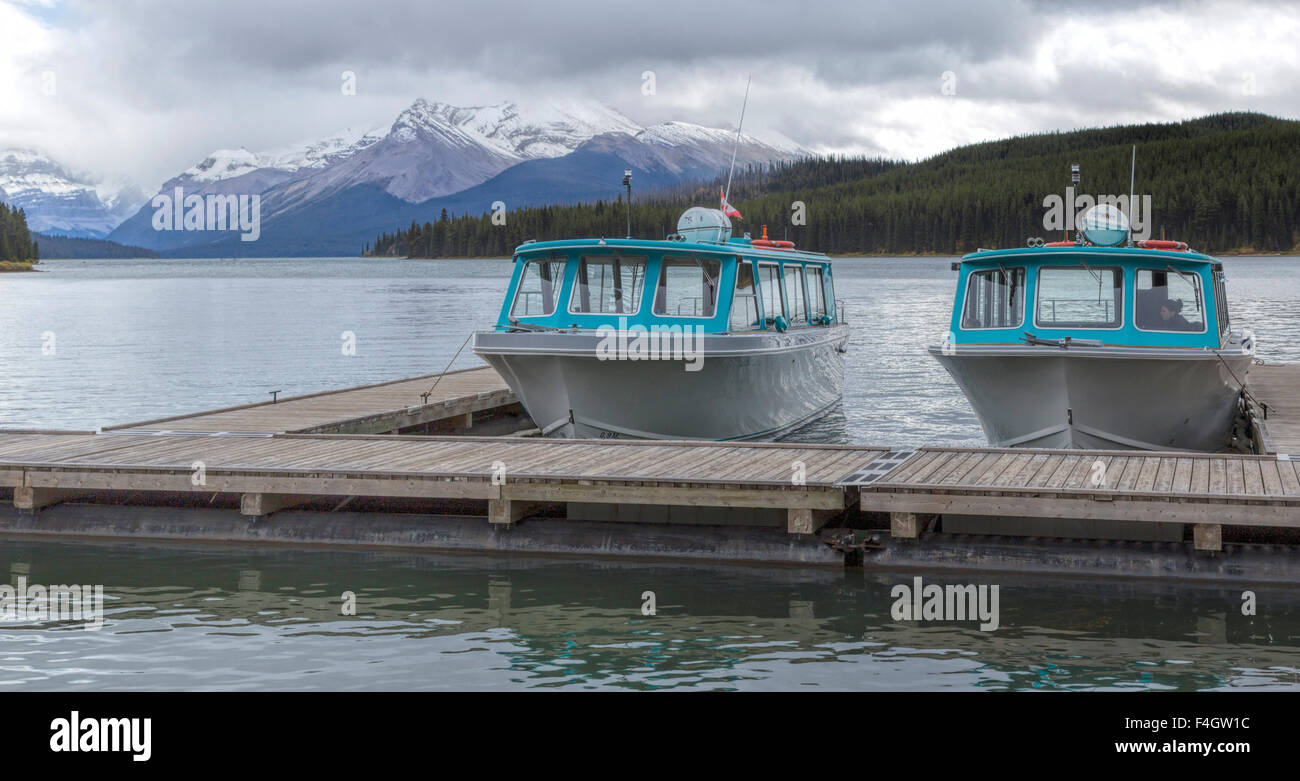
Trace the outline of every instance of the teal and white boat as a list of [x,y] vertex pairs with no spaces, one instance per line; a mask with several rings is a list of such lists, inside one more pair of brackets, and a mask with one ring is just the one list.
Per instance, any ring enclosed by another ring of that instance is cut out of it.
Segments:
[[474,333],[472,349],[502,375],[545,435],[562,437],[730,440],[776,437],[825,414],[841,397],[848,329],[834,295],[833,268],[827,256],[795,249],[789,242],[733,237],[730,219],[722,210],[695,207],[682,214],[677,233],[664,240],[582,239],[525,243],[515,250],[513,272],[495,329]]
[[966,394],[992,446],[1211,451],[1227,449],[1255,347],[1251,332],[1234,330],[1230,324],[1222,262],[1175,241],[1138,241],[1129,246],[1104,246],[1126,241],[1127,221],[1118,231],[1113,227],[1124,215],[1108,205],[1090,222],[1102,228],[1080,231],[1076,240],[1007,250],[981,250],[964,256],[954,268],[960,271],[949,335],[942,345],[928,348]]

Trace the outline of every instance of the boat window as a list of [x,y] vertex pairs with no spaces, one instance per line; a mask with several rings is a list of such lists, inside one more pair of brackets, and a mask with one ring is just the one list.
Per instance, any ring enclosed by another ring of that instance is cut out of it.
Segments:
[[1025,267],[1001,268],[970,273],[967,279],[965,299],[961,322],[961,329],[1017,328],[1023,324],[1024,315]]
[[783,270],[786,292],[786,302],[789,310],[791,326],[808,324],[805,298],[805,284],[802,264],[784,264]]
[[1122,323],[1122,270],[1114,267],[1075,266],[1071,267],[1045,267],[1038,271],[1036,323],[1039,327],[1056,328],[1118,328]]
[[730,312],[729,328],[734,331],[753,330],[760,327],[756,294],[751,263],[744,261],[738,261],[736,281]]
[[824,292],[824,297],[827,304],[828,311],[834,314],[837,322],[842,322],[843,314],[838,311],[837,304],[835,297],[833,277],[829,266],[823,276]]
[[1139,329],[1151,331],[1202,332],[1206,331],[1206,322],[1200,275],[1190,272],[1179,273],[1171,267],[1164,269],[1138,269],[1136,273],[1135,322]]
[[638,312],[644,279],[646,261],[645,257],[602,256],[582,257],[579,264],[570,303],[569,312],[583,314],[612,314],[633,315]]
[[784,316],[784,300],[778,266],[774,264],[762,263],[759,267],[759,273],[760,291],[767,324],[773,327],[776,316]]
[[711,318],[715,316],[721,267],[721,263],[718,259],[696,258],[666,258],[662,260],[660,274],[654,301],[653,312],[658,315]]
[[1213,272],[1215,290],[1216,312],[1220,336],[1225,335],[1230,329],[1230,322],[1225,285],[1225,273],[1217,267]]
[[821,267],[811,266],[806,266],[807,282],[811,321],[816,322],[827,313],[822,277]]
[[516,317],[544,316],[553,314],[564,279],[566,260],[562,256],[528,261],[522,272],[511,314]]

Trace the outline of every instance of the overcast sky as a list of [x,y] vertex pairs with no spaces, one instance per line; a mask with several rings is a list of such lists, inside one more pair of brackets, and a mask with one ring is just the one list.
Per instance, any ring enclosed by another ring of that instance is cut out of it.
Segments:
[[[598,99],[644,124],[670,119],[735,126],[747,75],[753,78],[746,130],[780,133],[814,150],[919,159],[959,144],[1038,131],[1135,122],[1178,120],[1226,110],[1254,110],[1300,118],[1300,8],[1281,3],[927,0],[872,2],[646,0],[642,2],[555,0],[369,0],[222,0],[218,2],[155,2],[148,0],[0,0],[0,145],[38,146],[74,170],[108,180],[130,180],[149,190],[218,148],[266,149],[351,128],[386,125],[418,96],[465,106],[556,97]],[[356,95],[343,95],[342,72],[356,73]],[[645,71],[654,72],[653,95],[643,89]]]

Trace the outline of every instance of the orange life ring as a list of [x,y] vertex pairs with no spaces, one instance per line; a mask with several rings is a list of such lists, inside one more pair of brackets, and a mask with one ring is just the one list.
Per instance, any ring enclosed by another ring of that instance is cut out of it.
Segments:
[[1047,247],[1075,246],[1077,242],[1071,241],[1060,241],[1056,242],[1052,242],[1043,244],[1042,246]]
[[778,240],[755,239],[751,241],[751,246],[763,248],[778,249],[793,249],[794,243],[790,241]]
[[1181,241],[1163,240],[1142,240],[1135,243],[1139,248],[1172,251],[1188,251],[1189,245]]

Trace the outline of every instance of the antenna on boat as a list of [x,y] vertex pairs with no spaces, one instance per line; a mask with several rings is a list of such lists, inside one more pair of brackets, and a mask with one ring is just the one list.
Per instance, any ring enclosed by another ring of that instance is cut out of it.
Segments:
[[1133,247],[1132,230],[1133,216],[1135,209],[1134,203],[1135,195],[1135,175],[1136,145],[1134,144],[1132,148],[1131,168],[1130,191],[1128,223],[1128,234],[1127,247]]
[[752,77],[747,77],[747,82],[742,110],[733,147],[733,154],[729,171],[726,190],[725,191],[723,200],[726,205],[730,205],[729,198],[733,172],[738,150],[745,111],[747,107],[747,99]]
[[624,174],[622,183],[627,189],[627,199],[626,203],[627,213],[627,233],[626,238],[631,239],[631,189],[632,169],[626,168]]
[[[1071,181],[1073,192],[1075,193],[1074,197],[1077,197],[1077,192],[1081,181],[1080,166],[1076,162],[1071,165]],[[1072,214],[1075,207],[1074,202],[1067,205]],[[1069,227],[1065,228],[1065,240],[1069,240]],[[1065,221],[1067,226],[1070,224],[1070,221]]]

